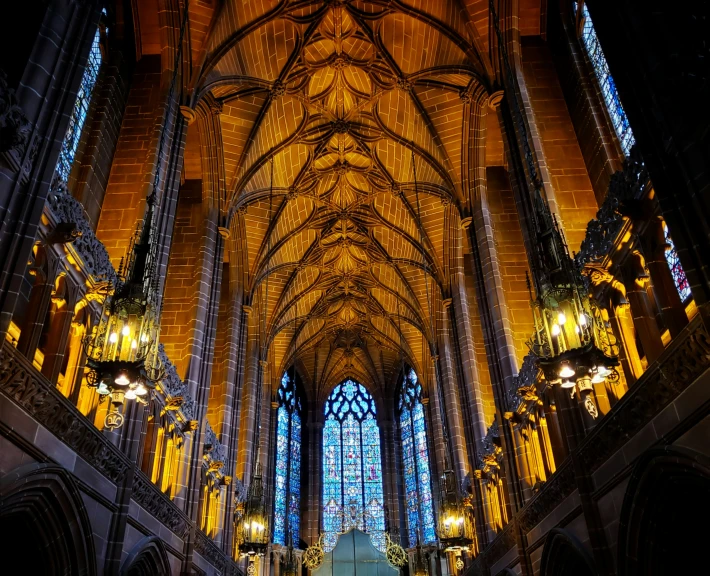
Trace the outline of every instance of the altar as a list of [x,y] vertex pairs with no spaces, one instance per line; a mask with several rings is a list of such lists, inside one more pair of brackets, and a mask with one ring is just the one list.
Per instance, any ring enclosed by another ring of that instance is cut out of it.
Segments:
[[312,572],[313,576],[399,576],[402,571],[388,562],[387,557],[374,546],[369,536],[356,527],[339,535],[337,543],[333,550],[324,554],[322,564]]

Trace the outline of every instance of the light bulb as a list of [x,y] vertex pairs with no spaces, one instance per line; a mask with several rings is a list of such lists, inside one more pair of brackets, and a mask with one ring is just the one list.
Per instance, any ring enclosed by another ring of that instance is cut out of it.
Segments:
[[145,343],[146,342],[148,341],[148,336],[145,334],[144,333],[141,337],[141,342]]
[[122,335],[125,336],[129,336],[130,332],[130,328],[128,325],[124,325],[123,329],[122,330]]
[[585,326],[587,323],[587,318],[585,313],[581,314],[579,319],[579,323],[581,326]]
[[604,376],[598,372],[597,371],[592,378],[591,382],[594,384],[599,384],[604,382],[605,380]]
[[118,340],[118,335],[116,332],[112,332],[109,338],[109,342],[112,344],[116,344]]
[[137,396],[143,396],[147,394],[147,389],[141,384],[136,387],[134,391]]
[[130,388],[125,394],[125,398],[130,400],[136,398],[136,393],[134,390],[130,390]]
[[97,390],[98,394],[102,395],[106,395],[110,393],[109,389],[104,382],[101,382],[98,387]]
[[606,377],[611,371],[607,368],[603,366],[600,366],[598,370],[598,373],[602,376]]
[[552,332],[552,336],[555,337],[559,335],[560,333],[560,326],[557,324],[553,324],[551,331]]
[[565,312],[559,312],[557,317],[559,326],[563,326],[566,322],[566,317],[564,313]]
[[121,386],[125,386],[131,383],[127,376],[125,372],[120,372],[118,376],[115,379],[114,383]]
[[571,380],[563,380],[561,384],[561,387],[564,388],[572,388],[575,386],[575,382]]
[[137,344],[138,345],[136,340],[133,340],[131,344],[131,349],[135,349],[134,350],[137,348]]
[[564,364],[560,370],[559,372],[559,376],[564,379],[572,378],[575,374],[575,372],[568,364]]
[[578,334],[580,333],[580,329],[579,325],[575,325],[575,333]]

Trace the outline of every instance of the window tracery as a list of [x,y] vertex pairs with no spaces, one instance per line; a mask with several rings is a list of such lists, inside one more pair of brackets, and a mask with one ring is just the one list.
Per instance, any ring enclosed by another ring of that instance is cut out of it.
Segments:
[[300,533],[300,478],[302,411],[301,400],[297,392],[295,379],[284,373],[277,394],[278,398],[276,452],[274,522],[273,542],[287,546],[289,534],[294,545],[298,544]]
[[[589,13],[585,3],[581,7],[582,30],[581,39],[589,58],[601,90],[602,95],[624,154],[628,156],[635,140],[628,118],[621,103],[615,83],[612,77]],[[573,13],[577,13],[577,3],[576,0],[573,4]]]
[[68,128],[63,141],[56,168],[56,172],[64,181],[68,180],[74,160],[88,112],[93,91],[95,87],[102,61],[102,57],[100,45],[100,29],[97,27],[75,103],[71,115]]
[[406,506],[409,544],[411,548],[417,545],[418,538],[424,543],[436,541],[431,486],[431,478],[424,413],[422,401],[422,389],[415,372],[410,368],[403,382],[398,405],[400,413],[400,427],[403,455]]
[[323,436],[323,511],[324,547],[327,552],[334,547],[339,533],[353,525],[370,534],[374,544],[384,553],[385,547],[385,525],[379,426],[376,421],[375,401],[363,385],[349,379],[334,388],[325,406],[325,422]]

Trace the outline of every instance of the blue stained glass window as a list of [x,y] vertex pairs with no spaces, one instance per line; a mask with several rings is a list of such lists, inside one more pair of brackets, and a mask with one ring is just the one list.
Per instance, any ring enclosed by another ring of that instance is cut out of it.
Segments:
[[[628,156],[635,141],[628,119],[620,100],[619,95],[600,44],[586,5],[582,5],[583,28],[581,38],[585,47],[601,89],[602,94],[623,151]],[[573,2],[573,14],[577,12],[577,2]]]
[[416,546],[418,539],[426,543],[435,541],[434,519],[431,486],[431,478],[424,413],[421,397],[422,390],[414,371],[410,368],[403,384],[399,400],[400,418],[400,427],[402,442],[408,535],[410,547]]
[[683,302],[687,301],[691,296],[690,286],[679,259],[677,251],[669,234],[668,228],[664,223],[664,234],[667,247],[666,248],[665,256],[669,267],[677,290]]
[[273,542],[287,546],[289,533],[294,544],[298,546],[300,523],[300,472],[301,450],[301,402],[297,392],[295,382],[288,374],[284,374],[277,394],[278,398],[276,452],[275,480],[274,523]]
[[97,28],[94,38],[72,113],[59,156],[56,171],[63,180],[68,180],[89,108],[91,98],[97,79],[102,60],[100,45],[100,32]]
[[350,518],[355,526],[370,534],[374,544],[384,552],[385,548],[385,521],[379,427],[376,421],[376,410],[373,398],[362,385],[350,379],[335,387],[325,406],[325,422],[323,436],[323,518],[324,542],[327,552],[334,547],[339,533],[349,527],[345,518]]

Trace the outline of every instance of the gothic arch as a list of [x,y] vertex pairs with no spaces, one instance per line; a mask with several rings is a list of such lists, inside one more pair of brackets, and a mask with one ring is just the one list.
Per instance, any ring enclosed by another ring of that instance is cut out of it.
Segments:
[[15,558],[22,562],[23,572],[35,574],[92,576],[96,574],[95,554],[91,525],[79,490],[70,473],[62,467],[52,464],[33,463],[19,468],[0,479],[0,525],[4,529],[0,539],[8,551],[6,558]]
[[579,540],[570,532],[561,528],[555,528],[548,533],[542,553],[540,576],[596,576],[597,572],[594,567],[592,558]]
[[170,576],[171,572],[166,551],[163,542],[155,536],[147,536],[140,540],[133,548],[121,567],[120,576]]
[[618,572],[622,576],[660,576],[664,574],[695,573],[706,561],[705,549],[710,532],[704,520],[710,512],[710,503],[707,496],[710,491],[710,458],[689,449],[668,446],[647,451],[639,460],[634,469],[626,491],[619,525],[618,556],[620,564]]

